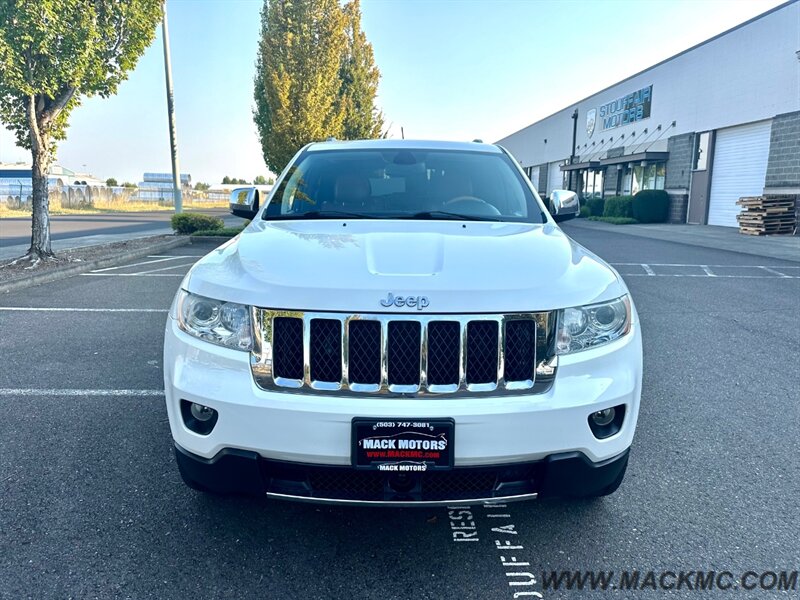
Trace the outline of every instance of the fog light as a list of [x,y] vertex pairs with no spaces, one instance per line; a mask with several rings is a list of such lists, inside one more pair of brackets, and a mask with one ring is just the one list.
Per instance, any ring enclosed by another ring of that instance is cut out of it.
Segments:
[[202,435],[208,435],[214,428],[217,422],[219,415],[218,411],[210,407],[182,399],[180,402],[180,409],[184,424],[192,432]]
[[190,409],[191,415],[196,419],[201,422],[206,422],[212,419],[216,411],[209,407],[195,403],[192,403]]
[[604,427],[610,424],[614,421],[615,413],[614,407],[605,409],[596,412],[591,415],[593,421],[596,425],[600,427]]
[[604,439],[612,436],[618,433],[622,426],[625,415],[625,405],[621,404],[616,406],[603,409],[589,414],[588,417],[588,424],[594,436],[598,439]]

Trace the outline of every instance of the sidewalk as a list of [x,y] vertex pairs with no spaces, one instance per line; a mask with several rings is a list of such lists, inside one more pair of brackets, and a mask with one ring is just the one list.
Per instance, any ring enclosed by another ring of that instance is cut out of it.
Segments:
[[752,236],[740,234],[736,228],[701,225],[669,224],[625,225],[616,225],[582,219],[574,219],[564,224],[565,231],[572,227],[616,233],[722,250],[789,261],[800,262],[800,236],[794,235]]

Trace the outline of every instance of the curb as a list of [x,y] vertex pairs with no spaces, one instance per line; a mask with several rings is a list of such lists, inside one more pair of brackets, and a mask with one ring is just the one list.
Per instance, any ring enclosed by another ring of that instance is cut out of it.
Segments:
[[189,244],[191,240],[181,237],[116,255],[78,264],[46,273],[36,275],[5,284],[0,284],[0,293],[6,293],[63,279],[92,270],[116,265],[125,261],[143,257],[155,252],[161,251]]
[[202,243],[215,242],[219,245],[223,244],[231,239],[236,236],[193,236],[189,235],[191,236],[187,236],[190,240],[189,244],[196,243]]

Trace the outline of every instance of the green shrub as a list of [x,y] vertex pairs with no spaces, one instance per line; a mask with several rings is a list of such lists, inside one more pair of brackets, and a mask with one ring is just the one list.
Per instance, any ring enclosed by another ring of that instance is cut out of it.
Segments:
[[225,227],[220,229],[199,230],[192,233],[191,236],[202,236],[225,237],[233,237],[239,234],[245,227]]
[[632,209],[634,218],[641,223],[663,223],[667,222],[669,214],[669,197],[666,191],[662,190],[642,190],[633,197],[633,202]]
[[605,200],[602,198],[592,198],[587,201],[587,206],[589,210],[591,215],[598,216],[602,216],[603,213]]
[[602,217],[610,217],[633,218],[633,207],[632,209],[633,200],[633,196],[617,196],[606,199]]
[[580,207],[579,219],[580,218],[586,218],[591,216],[591,212],[588,206],[586,205]]
[[188,213],[180,213],[172,216],[171,221],[171,225],[174,231],[178,234],[185,235],[202,230],[218,230],[224,228],[224,221],[220,218],[202,214]]

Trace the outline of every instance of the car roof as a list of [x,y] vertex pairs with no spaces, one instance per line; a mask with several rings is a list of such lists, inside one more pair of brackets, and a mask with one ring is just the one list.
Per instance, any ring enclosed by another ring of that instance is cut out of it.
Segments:
[[381,150],[394,149],[437,150],[452,150],[474,152],[502,153],[501,148],[496,145],[479,142],[464,142],[421,140],[378,139],[380,140],[356,140],[352,141],[334,140],[311,143],[306,150],[310,152],[333,150]]

